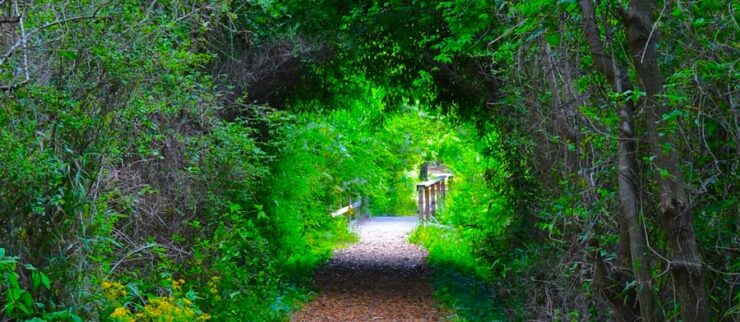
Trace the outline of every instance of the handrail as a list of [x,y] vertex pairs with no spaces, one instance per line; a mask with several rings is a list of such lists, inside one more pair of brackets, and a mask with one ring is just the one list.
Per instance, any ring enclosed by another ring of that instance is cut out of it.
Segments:
[[440,177],[436,177],[435,179],[428,180],[423,182],[417,183],[417,187],[423,186],[425,187],[430,186],[445,179],[447,177],[441,176]]
[[421,182],[416,185],[418,197],[418,209],[417,213],[419,217],[420,222],[425,223],[434,218],[437,210],[444,205],[446,194],[449,189],[449,179],[453,176],[450,174],[448,175],[443,175],[427,181]]
[[333,217],[337,217],[345,214],[354,210],[355,209],[359,208],[362,204],[362,200],[361,198],[355,202],[350,204],[347,206],[340,208],[335,211],[330,213],[332,218]]

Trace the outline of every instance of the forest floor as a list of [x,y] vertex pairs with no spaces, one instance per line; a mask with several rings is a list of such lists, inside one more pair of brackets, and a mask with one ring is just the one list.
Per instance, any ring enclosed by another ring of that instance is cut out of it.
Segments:
[[430,280],[430,269],[426,263],[427,251],[416,245],[408,243],[408,235],[417,226],[417,219],[413,217],[374,217],[358,226],[357,230],[361,241],[336,251],[333,257],[315,276],[315,285],[320,291],[316,298],[293,317],[293,321],[431,321],[448,320],[448,315],[436,305]]

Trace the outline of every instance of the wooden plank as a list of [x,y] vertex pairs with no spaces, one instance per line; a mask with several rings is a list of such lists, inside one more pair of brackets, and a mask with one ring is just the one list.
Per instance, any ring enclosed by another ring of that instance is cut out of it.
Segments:
[[443,208],[447,192],[449,189],[449,179],[454,175],[446,173],[443,174],[432,179],[417,184],[418,202],[418,214],[420,222],[425,223],[431,219],[436,220],[434,217],[439,209]]
[[347,206],[341,208],[331,213],[331,216],[334,217],[340,216],[345,214],[351,211],[351,210],[360,208],[361,204],[362,204],[362,200],[361,199]]
[[425,186],[424,189],[424,196],[425,194],[424,200],[425,198],[424,205],[424,221],[426,222],[430,216],[430,203],[431,205],[429,186]]
[[453,174],[449,172],[435,171],[429,171],[427,175],[431,178],[444,177],[453,176]]
[[435,184],[450,177],[452,177],[452,175],[448,175],[446,176],[440,176],[433,179],[428,180],[417,184],[417,187],[427,187]]
[[437,188],[439,181],[436,182],[430,186],[430,201],[431,199],[430,208],[430,217],[432,217],[436,216],[437,195]]

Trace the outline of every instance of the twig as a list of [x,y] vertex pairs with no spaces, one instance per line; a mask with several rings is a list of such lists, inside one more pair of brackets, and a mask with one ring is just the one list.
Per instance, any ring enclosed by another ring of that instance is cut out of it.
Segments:
[[518,23],[512,27],[508,29],[504,32],[498,37],[492,41],[488,43],[488,46],[490,46],[509,34],[519,27],[527,21],[527,18],[525,18]]
[[651,39],[654,33],[657,29],[657,27],[661,20],[665,11],[668,2],[666,1],[657,20],[654,23],[644,47],[642,51],[641,58],[640,62],[643,63],[646,52],[649,45],[651,41]]
[[19,83],[10,85],[0,85],[0,91],[5,92],[13,91],[14,90],[28,83],[30,81],[27,79]]
[[28,68],[28,62],[27,41],[27,37],[24,24],[23,19],[18,6],[18,1],[16,0],[14,3],[14,8],[15,14],[19,17],[18,19],[20,27],[21,33],[21,40],[23,52],[23,65],[25,81],[26,82],[30,81],[30,76]]
[[127,258],[137,253],[147,249],[162,245],[160,245],[156,243],[150,243],[133,250],[128,253],[114,264],[109,271],[108,275],[110,276],[121,263],[125,262]]
[[[81,20],[92,19],[107,19],[110,17],[97,17],[101,9],[112,1],[107,1],[99,6],[93,13],[92,15],[79,16],[73,17],[66,19],[56,20],[34,29],[29,31],[21,39],[8,49],[4,55],[0,59],[0,65],[2,65],[7,59],[13,55],[17,48],[21,46],[25,46],[25,39],[38,32],[51,27],[58,25]],[[23,29],[21,34],[24,34]]]

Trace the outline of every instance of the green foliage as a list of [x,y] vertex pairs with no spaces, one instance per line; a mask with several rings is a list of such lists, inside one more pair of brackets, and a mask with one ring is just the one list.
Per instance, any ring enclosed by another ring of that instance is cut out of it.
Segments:
[[455,313],[457,320],[464,321],[505,321],[503,314],[497,307],[494,291],[491,286],[490,281],[493,276],[490,264],[475,254],[472,241],[462,236],[460,230],[449,227],[428,225],[417,228],[410,237],[410,242],[422,245],[429,253],[428,260],[432,267],[432,273],[431,278],[435,293],[435,297],[445,306],[452,309]]
[[433,148],[436,158],[449,167],[455,175],[449,183],[450,190],[446,196],[444,207],[437,217],[441,225],[420,226],[412,234],[411,241],[422,245],[429,251],[429,261],[433,268],[432,276],[436,295],[443,303],[454,310],[461,321],[498,321],[504,319],[502,312],[494,309],[497,305],[490,287],[492,281],[505,278],[512,269],[508,256],[511,243],[506,237],[514,220],[507,188],[510,176],[508,163],[501,151],[502,147],[497,131],[492,126],[481,139],[476,130],[464,123],[440,134]]
[[[3,316],[13,319],[31,321],[82,321],[80,317],[75,314],[70,310],[52,311],[47,311],[47,304],[41,301],[44,291],[50,290],[51,286],[51,281],[48,275],[29,264],[20,265],[18,256],[9,256],[4,248],[0,248],[0,295],[4,301],[4,305],[2,309]],[[30,274],[30,286],[24,285],[20,278],[22,275],[27,276]]]
[[[490,294],[480,281],[495,286],[510,319],[611,319],[593,278],[594,254],[601,254],[609,268],[620,267],[619,177],[620,105],[636,104],[632,133],[637,140],[641,220],[653,248],[656,272],[668,269],[659,212],[660,188],[653,178],[669,178],[674,174],[660,167],[644,142],[645,89],[639,81],[626,41],[621,4],[595,1],[597,22],[606,55],[622,63],[633,88],[619,91],[593,67],[596,60],[582,31],[584,20],[577,1],[268,1],[174,0],[165,1],[85,0],[57,3],[35,0],[1,2],[0,53],[0,268],[3,317],[20,320],[151,319],[282,320],[308,295],[302,283],[334,248],[356,239],[347,228],[349,217],[331,218],[328,213],[362,197],[362,214],[414,214],[418,166],[425,162],[442,162],[455,173],[445,206],[437,216],[441,226],[420,227],[412,238],[429,249],[437,295],[465,320],[494,320],[500,317],[481,307],[495,305],[492,300],[475,304],[459,285]],[[725,278],[737,271],[738,160],[736,6],[714,0],[681,4],[664,2],[655,36],[665,88],[654,100],[665,109],[657,123],[660,137],[679,138],[660,146],[659,154],[676,153],[702,258],[713,319],[731,319],[737,312],[735,290]],[[655,274],[654,281],[669,319],[679,313],[669,274]],[[626,304],[635,285],[627,275],[619,298]],[[23,25],[7,21],[5,15],[23,17]],[[552,106],[559,94],[562,106]]]
[[328,112],[319,111],[326,106],[314,101],[301,103],[293,108],[300,110],[320,112],[305,112],[298,115],[295,123],[285,126],[275,139],[283,155],[275,164],[270,184],[270,203],[267,207],[276,217],[276,237],[280,242],[287,257],[283,267],[290,272],[303,271],[329,256],[332,245],[352,240],[345,230],[346,222],[328,217],[328,213],[360,198],[365,202],[363,209],[372,214],[407,214],[415,212],[413,184],[417,176],[412,171],[421,161],[432,133],[437,129],[433,120],[426,118],[415,106],[407,106],[396,112],[384,113],[384,89],[357,78],[360,87],[353,88],[354,95],[339,95],[335,104],[343,104],[344,108],[335,110],[330,104]]
[[[181,2],[160,2],[150,8],[136,1],[88,2],[68,7],[47,6],[42,2],[31,2],[26,9],[25,29],[31,30],[59,20],[49,28],[40,28],[30,40],[36,48],[45,49],[53,38],[55,45],[48,51],[50,65],[45,67],[52,80],[28,84],[2,97],[0,141],[5,147],[0,153],[2,191],[0,197],[2,244],[48,274],[34,270],[19,277],[7,272],[12,291],[6,304],[8,316],[66,319],[63,312],[73,312],[88,319],[104,319],[126,302],[121,318],[143,312],[152,305],[202,312],[197,306],[219,318],[278,320],[290,310],[292,299],[303,296],[284,281],[277,267],[281,251],[264,238],[274,231],[275,221],[264,210],[255,193],[268,190],[258,182],[269,173],[271,160],[254,138],[255,130],[245,122],[225,123],[215,116],[222,107],[205,67],[213,56],[210,52],[196,50],[211,29],[192,26],[207,26],[207,19],[218,19],[229,8],[192,1],[196,12],[208,9],[208,15],[179,12]],[[161,276],[184,276],[197,297],[176,297],[161,287]],[[113,279],[128,287],[131,298],[118,303],[105,300],[104,284]],[[58,286],[53,289],[44,288],[37,300],[32,286],[50,281]],[[21,61],[11,60],[8,64],[23,66]],[[185,305],[182,298],[199,304]]]
[[440,265],[434,265],[432,268],[432,282],[435,292],[435,297],[441,304],[454,310],[456,321],[506,321],[507,319],[496,300],[495,295],[495,291],[490,283],[459,271]]
[[428,226],[421,226],[413,232],[410,238],[411,242],[423,245],[429,253],[429,262],[433,265],[455,270],[475,277],[482,280],[488,280],[491,276],[490,268],[487,263],[479,258],[474,254],[473,246],[471,241],[463,237],[455,228]]

